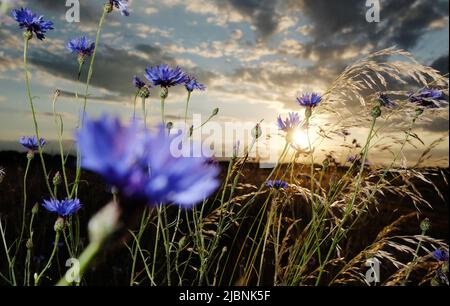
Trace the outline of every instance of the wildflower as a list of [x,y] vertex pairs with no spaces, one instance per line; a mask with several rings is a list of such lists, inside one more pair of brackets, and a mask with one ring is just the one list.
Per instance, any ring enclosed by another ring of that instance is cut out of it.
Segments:
[[39,17],[28,8],[21,8],[12,10],[12,17],[18,22],[21,29],[25,29],[26,33],[28,39],[31,39],[34,33],[39,40],[45,39],[45,33],[49,30],[53,30],[53,22],[49,21],[44,21],[43,16],[39,16]]
[[397,104],[390,100],[386,94],[382,93],[380,93],[378,100],[378,101],[380,105],[381,106],[389,108],[393,108],[397,107]]
[[152,82],[154,86],[160,86],[166,88],[186,83],[188,79],[187,75],[182,71],[180,67],[176,67],[174,70],[167,65],[160,65],[150,68],[146,68],[145,76],[148,80]]
[[22,136],[19,140],[20,144],[21,144],[30,151],[34,152],[38,150],[40,143],[40,145],[42,148],[45,144],[46,143],[44,139],[42,138],[39,139],[39,143],[38,144],[37,137],[35,136],[28,137],[26,136]]
[[137,76],[133,76],[133,82],[134,86],[138,89],[140,89],[144,87],[146,85],[144,81],[143,81]]
[[443,262],[448,262],[449,260],[449,255],[448,251],[447,251],[443,249],[436,249],[433,253],[433,257],[437,260]]
[[217,167],[207,164],[207,159],[203,157],[194,158],[184,157],[175,157],[171,152],[171,146],[174,136],[168,135],[164,126],[160,126],[157,133],[152,133],[148,130],[139,128],[136,121],[128,127],[123,126],[117,118],[111,118],[105,115],[101,120],[95,121],[87,120],[83,128],[76,136],[82,156],[82,166],[103,176],[108,183],[118,188],[120,194],[127,197],[145,200],[149,204],[176,203],[182,205],[192,205],[209,196],[218,186],[217,176],[219,171]]
[[65,200],[61,200],[61,201],[56,199],[44,200],[44,203],[41,205],[48,210],[48,211],[58,213],[59,217],[63,218],[71,215],[77,212],[81,207],[81,205],[79,199],[68,199],[66,198]]
[[298,113],[290,112],[288,116],[284,122],[281,117],[282,116],[278,116],[277,123],[279,129],[285,132],[289,132],[294,130],[298,128],[300,124],[300,119]]
[[251,134],[254,139],[257,139],[261,137],[262,135],[262,131],[260,122],[259,124],[258,122],[252,130],[251,129]]
[[128,0],[109,0],[109,4],[111,8],[110,10],[111,12],[113,7],[114,7],[119,10],[120,10],[122,15],[125,16],[129,16],[128,5]]
[[317,106],[321,101],[321,99],[322,99],[320,95],[316,93],[305,93],[298,97],[297,96],[297,101],[301,106],[308,107],[312,108]]
[[146,99],[146,98],[150,97],[150,86],[148,85],[138,77],[134,75],[133,80],[133,84],[138,90],[138,96],[139,96]]
[[95,47],[95,43],[90,41],[85,37],[83,36],[84,37],[75,38],[71,39],[68,43],[66,47],[70,52],[78,54],[79,61],[84,61],[85,58],[90,56],[93,54]]
[[409,99],[410,102],[416,104],[421,107],[430,109],[443,107],[442,106],[448,103],[445,99],[443,92],[441,90],[433,89],[429,89],[425,88],[427,89],[422,89],[422,90],[415,94],[410,94]]
[[202,91],[206,89],[206,87],[202,84],[198,82],[197,82],[196,78],[189,76],[186,79],[185,83],[185,87],[188,92],[191,92],[195,90],[196,89]]
[[270,188],[277,189],[284,189],[288,187],[288,183],[282,180],[269,180],[266,182],[266,186]]

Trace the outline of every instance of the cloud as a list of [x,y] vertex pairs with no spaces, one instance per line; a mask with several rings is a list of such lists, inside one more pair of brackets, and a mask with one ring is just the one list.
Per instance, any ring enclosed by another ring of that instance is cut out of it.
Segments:
[[430,66],[435,69],[439,71],[442,74],[448,74],[449,70],[449,55],[447,54],[448,55],[444,55],[436,59]]

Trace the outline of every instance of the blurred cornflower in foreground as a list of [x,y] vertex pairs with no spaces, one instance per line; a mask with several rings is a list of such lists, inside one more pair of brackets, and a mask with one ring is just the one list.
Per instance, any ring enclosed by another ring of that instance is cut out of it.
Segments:
[[45,140],[42,138],[39,139],[39,143],[36,136],[26,137],[28,136],[21,136],[19,140],[20,144],[21,144],[30,151],[37,151],[40,143],[41,148],[42,147],[46,144]]
[[422,89],[422,90],[415,94],[410,94],[409,99],[410,102],[416,104],[421,107],[426,108],[432,109],[435,108],[439,108],[443,106],[448,103],[445,98],[443,92],[440,90],[435,89],[431,89],[425,88],[427,89]]
[[93,54],[95,47],[95,43],[90,41],[85,37],[84,36],[82,37],[74,38],[69,41],[66,47],[70,51],[78,55],[79,61],[84,61],[85,58],[90,56]]
[[109,0],[109,4],[111,7],[111,11],[113,7],[114,7],[119,10],[120,10],[122,15],[125,16],[129,16],[128,5],[128,0]]
[[164,64],[165,65],[161,65],[149,68],[146,68],[145,72],[145,76],[148,80],[152,82],[154,86],[160,86],[166,88],[178,85],[184,84],[188,79],[187,75],[182,71],[180,67],[176,67],[175,69],[170,68],[169,66]]
[[53,21],[44,21],[43,16],[39,16],[39,17],[28,8],[21,8],[12,10],[12,17],[18,22],[21,29],[25,29],[26,33],[28,39],[31,39],[34,33],[39,40],[43,40],[45,37],[45,33],[49,30],[53,29]]
[[219,185],[217,178],[219,171],[217,167],[208,163],[208,159],[204,157],[175,157],[171,150],[171,144],[175,136],[168,135],[164,127],[160,126],[156,133],[152,133],[148,130],[139,126],[134,120],[129,127],[123,126],[117,118],[112,118],[105,115],[99,120],[87,120],[83,128],[76,136],[82,157],[82,166],[103,176],[106,181],[117,188],[120,194],[126,197],[144,200],[149,204],[175,203],[182,205],[193,205],[208,197]]
[[48,200],[44,200],[42,206],[49,211],[52,212],[56,213],[62,218],[69,216],[77,212],[81,207],[81,205],[79,199],[67,199],[63,200],[52,199]]
[[195,90],[199,90],[202,91],[206,89],[206,87],[202,84],[197,81],[196,78],[192,77],[193,76],[188,76],[185,82],[185,87],[188,92],[191,92]]
[[436,249],[433,253],[433,257],[438,261],[444,262],[448,262],[449,260],[449,255],[448,251],[447,251],[443,249]]
[[266,182],[266,186],[270,188],[277,189],[284,189],[288,187],[288,183],[282,180],[269,180]]

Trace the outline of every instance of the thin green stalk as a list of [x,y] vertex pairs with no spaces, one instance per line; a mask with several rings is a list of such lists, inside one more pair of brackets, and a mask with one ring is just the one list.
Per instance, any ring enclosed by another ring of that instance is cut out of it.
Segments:
[[35,286],[39,285],[40,280],[46,271],[51,267],[52,261],[55,255],[58,248],[58,244],[60,235],[60,231],[58,230],[57,229],[55,236],[54,244],[52,252],[50,257],[46,265],[42,271],[36,276],[35,277],[34,284]]
[[191,95],[191,91],[188,91],[188,94],[186,102],[185,113],[184,120],[185,118],[185,126],[187,123],[188,108],[189,104]]
[[28,66],[27,58],[29,42],[29,38],[24,35],[24,49],[23,58],[24,70],[26,86],[26,92],[29,102],[33,119],[34,126],[35,130],[35,133],[37,140],[39,156],[40,156],[41,163],[45,178],[45,182],[49,192],[52,198],[54,198],[54,194],[50,185],[46,167],[43,155],[42,146],[40,141],[39,130],[35,111],[33,102],[33,98],[31,94]]
[[25,230],[27,201],[27,177],[31,161],[31,158],[27,158],[27,163],[23,179],[23,200],[22,217],[22,221],[21,230],[17,244],[15,253],[13,257],[13,262],[14,262],[20,248]]
[[0,234],[1,234],[6,256],[8,262],[10,278],[12,279],[12,282],[13,286],[17,286],[16,278],[15,276],[14,265],[9,255],[9,249],[7,245],[6,240],[5,234],[1,220],[0,221]]

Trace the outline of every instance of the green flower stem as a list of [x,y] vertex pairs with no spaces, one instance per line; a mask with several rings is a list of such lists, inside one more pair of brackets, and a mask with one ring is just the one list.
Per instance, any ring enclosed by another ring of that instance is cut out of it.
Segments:
[[20,248],[25,230],[26,217],[27,197],[27,179],[29,168],[31,163],[31,159],[29,158],[28,157],[26,167],[23,179],[23,199],[22,218],[22,222],[20,235],[17,244],[15,253],[13,257],[13,262],[14,262]]
[[53,250],[49,259],[46,265],[42,271],[36,276],[35,277],[34,284],[35,286],[39,285],[40,280],[46,271],[51,267],[52,261],[55,255],[58,248],[58,244],[60,235],[60,231],[58,230],[57,229],[55,236],[54,245]]
[[191,91],[188,91],[188,94],[186,102],[185,113],[184,120],[185,118],[185,125],[187,124],[187,120],[188,110],[191,94]]
[[135,120],[136,116],[136,104],[139,90],[135,95],[133,101],[133,120]]
[[145,101],[146,103],[146,98],[142,97],[141,99],[142,109],[143,117],[144,127],[148,126],[147,125],[146,123],[147,119],[147,115]]
[[161,97],[161,117],[163,125],[165,126],[165,99],[167,98]]
[[39,140],[40,139],[38,126],[35,109],[34,108],[33,99],[31,95],[30,83],[29,76],[27,59],[29,40],[25,34],[24,39],[24,51],[23,58],[24,70],[26,86],[26,93],[29,101],[33,119],[38,146],[38,150],[45,178],[46,185],[50,194],[53,199],[54,195],[50,185],[47,172],[43,155],[42,146]]
[[14,286],[18,286],[17,285],[15,274],[14,265],[9,255],[9,249],[7,245],[6,240],[5,234],[1,220],[0,221],[0,232],[2,239],[8,263],[10,277],[12,281],[12,285]]
[[[87,268],[91,262],[95,257],[99,251],[101,247],[102,244],[99,242],[91,242],[82,253],[78,259],[80,264],[79,268],[80,268],[79,272],[80,280]],[[65,279],[67,278],[63,277],[62,277],[56,285],[57,286],[67,286],[71,284]]]
[[[95,42],[95,47],[92,55],[90,59],[90,62],[86,84],[82,112],[80,115],[82,119],[78,123],[78,128],[83,125],[85,114],[88,96],[89,92],[90,84],[93,74],[93,68],[99,44],[101,33],[102,28],[108,11],[105,6],[98,25],[96,37]],[[80,157],[79,150],[77,150],[77,164],[75,181],[71,193],[71,197],[73,197],[75,193],[78,189],[79,179],[80,181],[81,172]]]

